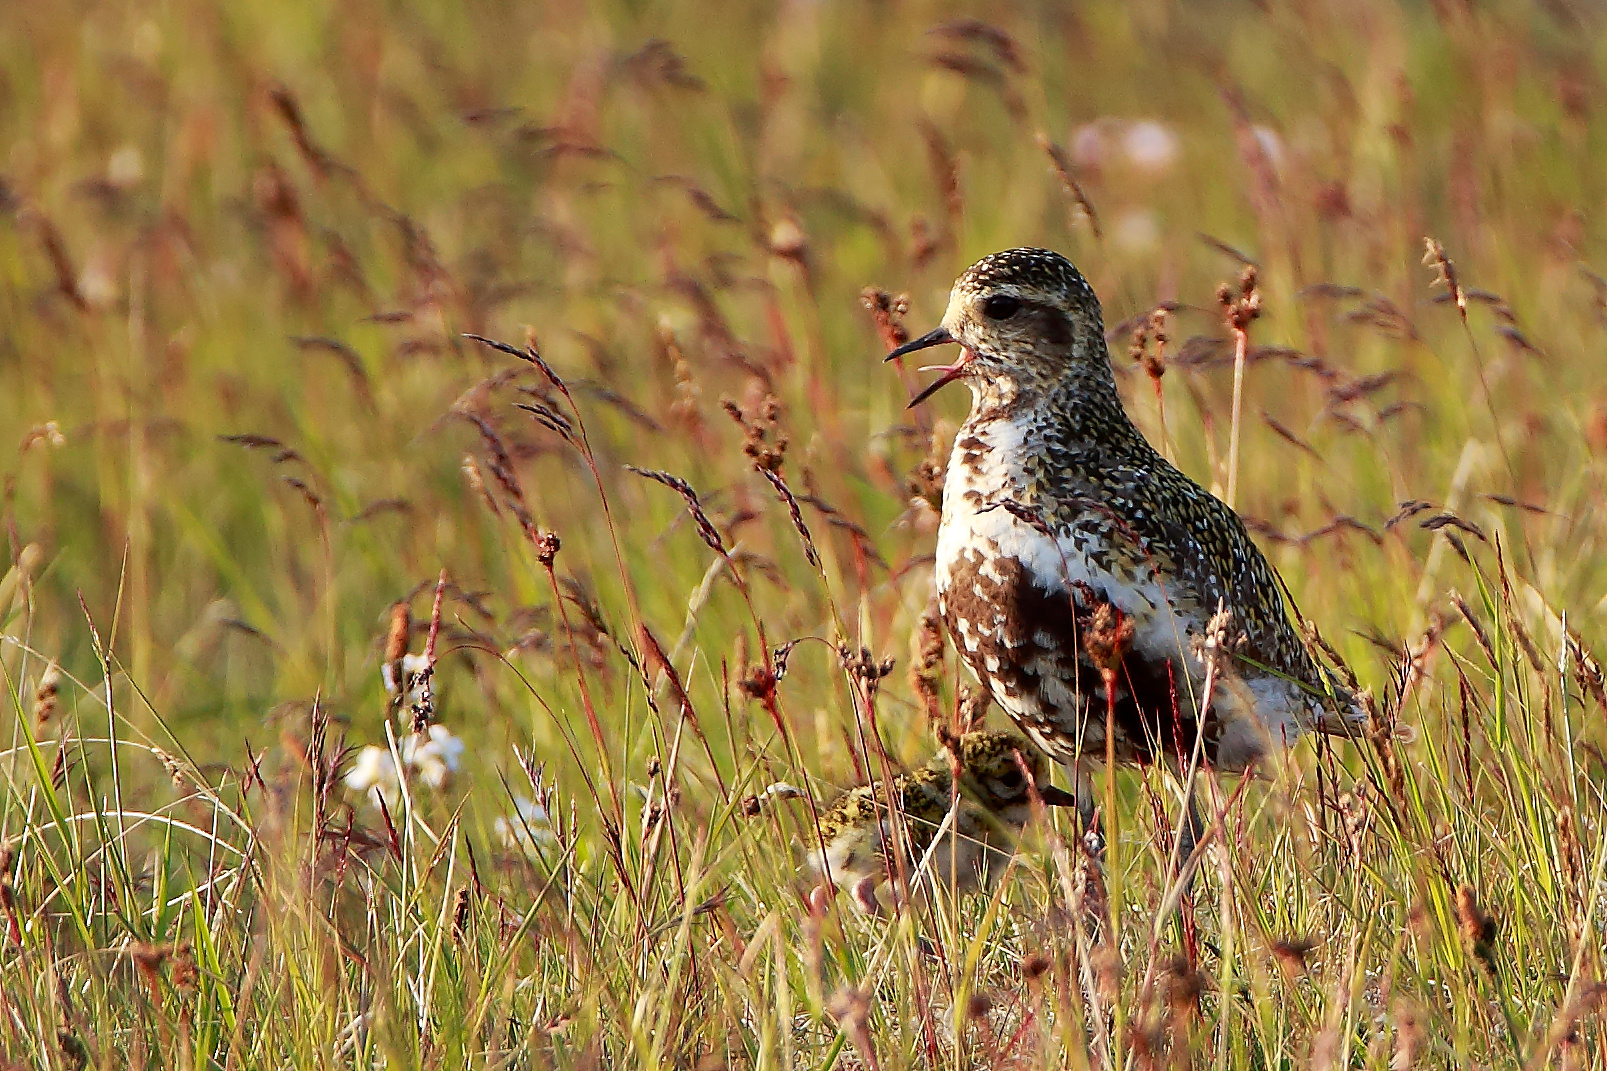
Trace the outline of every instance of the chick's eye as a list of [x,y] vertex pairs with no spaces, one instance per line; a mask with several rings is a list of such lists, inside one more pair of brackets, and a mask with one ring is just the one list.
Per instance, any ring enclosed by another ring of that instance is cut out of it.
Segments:
[[994,295],[984,301],[982,309],[984,315],[990,319],[999,320],[1008,319],[1020,310],[1021,303],[1018,298],[1008,295]]
[[1023,779],[1019,770],[1011,769],[1001,775],[999,779],[1001,784],[1008,789],[1014,789],[1019,787],[1023,784]]

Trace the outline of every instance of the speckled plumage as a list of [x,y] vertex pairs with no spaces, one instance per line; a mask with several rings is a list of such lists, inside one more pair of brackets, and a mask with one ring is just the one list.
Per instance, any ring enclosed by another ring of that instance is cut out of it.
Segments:
[[[905,876],[913,880],[917,868],[930,852],[929,875],[961,892],[982,887],[999,876],[1030,813],[1030,790],[1016,755],[1024,762],[1041,796],[1051,803],[1069,801],[1046,784],[1046,765],[1041,754],[1013,732],[975,731],[965,734],[922,767],[893,777],[890,788],[880,781],[845,792],[819,816],[818,840],[810,854],[810,866],[821,876],[852,893],[859,906],[872,910],[876,891],[892,874],[889,854],[901,844],[908,849],[902,860]],[[888,807],[888,799],[896,800],[905,836],[899,837]],[[957,765],[960,774],[957,793],[953,772]],[[952,806],[954,821],[943,829]],[[933,850],[940,828],[945,832]]]
[[[1099,603],[1114,605],[1134,628],[1116,676],[1116,761],[1138,763],[1188,753],[1203,734],[1206,759],[1225,769],[1242,769],[1271,746],[1285,745],[1312,727],[1334,727],[1357,716],[1348,696],[1336,693],[1290,624],[1279,579],[1234,512],[1163,458],[1128,419],[1116,390],[1096,295],[1070,261],[1048,250],[1018,249],[990,255],[968,269],[954,285],[942,327],[906,350],[955,341],[964,349],[942,380],[964,379],[972,391],[972,411],[957,435],[947,473],[937,549],[936,578],[944,618],[963,658],[1021,729],[1085,784],[1091,766],[1105,759],[1106,697],[1101,675],[1085,649],[1083,629]],[[1204,665],[1193,648],[1220,603],[1232,612],[1232,632],[1242,637],[1204,719],[1196,719]]]

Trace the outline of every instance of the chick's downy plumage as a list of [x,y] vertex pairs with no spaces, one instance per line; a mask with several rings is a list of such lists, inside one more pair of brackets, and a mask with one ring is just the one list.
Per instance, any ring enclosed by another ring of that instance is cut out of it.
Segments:
[[[819,816],[818,839],[811,839],[810,863],[813,870],[839,887],[850,891],[861,908],[875,910],[876,890],[902,869],[904,878],[916,883],[923,860],[928,865],[923,879],[942,882],[961,892],[985,887],[999,876],[1013,851],[1015,840],[1030,817],[1033,791],[1049,806],[1069,802],[1074,798],[1048,785],[1044,757],[1017,734],[974,730],[955,739],[922,767],[845,792]],[[898,811],[897,820],[889,807],[889,800]]]

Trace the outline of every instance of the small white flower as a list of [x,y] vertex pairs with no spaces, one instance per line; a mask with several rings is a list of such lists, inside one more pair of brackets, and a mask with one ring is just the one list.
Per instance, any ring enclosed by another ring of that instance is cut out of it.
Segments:
[[388,808],[394,809],[399,799],[400,781],[394,761],[388,750],[373,746],[365,746],[359,753],[351,770],[345,775],[344,782],[349,790],[364,795],[376,809],[382,800]]
[[1133,123],[1125,130],[1122,140],[1123,151],[1129,163],[1140,170],[1154,174],[1166,171],[1174,164],[1180,152],[1176,136],[1163,124],[1154,120],[1142,120]]
[[104,308],[116,302],[119,296],[118,282],[114,267],[107,255],[97,252],[88,258],[78,278],[78,290],[84,301],[93,308]]
[[126,143],[113,152],[108,161],[107,168],[107,180],[110,185],[119,188],[127,188],[137,185],[143,178],[145,173],[142,155],[137,146]]
[[1121,212],[1115,219],[1111,229],[1113,244],[1124,251],[1138,253],[1151,251],[1159,245],[1161,237],[1160,226],[1154,214],[1146,209],[1135,208]]
[[397,680],[396,663],[382,663],[382,678],[387,695],[394,699],[405,686],[409,688],[406,700],[408,705],[417,705],[423,701],[423,691],[421,683],[421,675],[430,664],[424,655],[406,654],[400,660],[400,680]]
[[1077,167],[1085,169],[1097,169],[1105,163],[1108,152],[1108,142],[1104,124],[1100,122],[1090,122],[1075,129],[1071,135],[1070,150],[1073,162]]
[[495,820],[493,830],[500,843],[509,850],[519,850],[529,854],[539,854],[542,849],[556,844],[556,838],[553,834],[549,814],[543,805],[524,796],[515,796],[516,817],[500,817]]
[[442,725],[430,725],[426,733],[412,735],[404,741],[402,749],[403,762],[416,770],[421,778],[432,788],[439,789],[444,785],[450,775],[458,770],[466,744]]

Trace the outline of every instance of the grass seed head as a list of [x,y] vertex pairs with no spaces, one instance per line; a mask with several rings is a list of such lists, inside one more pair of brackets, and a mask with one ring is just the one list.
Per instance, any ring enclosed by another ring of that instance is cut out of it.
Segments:
[[1216,296],[1222,309],[1224,322],[1229,329],[1237,334],[1244,334],[1261,313],[1262,299],[1258,285],[1257,270],[1253,264],[1246,264],[1242,270],[1236,288],[1226,283],[1219,285]]
[[1607,679],[1600,665],[1572,631],[1565,633],[1565,648],[1574,671],[1575,681],[1582,694],[1592,697],[1603,710],[1607,712]]
[[756,462],[756,469],[773,487],[779,499],[787,506],[789,517],[803,544],[806,559],[816,570],[821,568],[821,560],[810,531],[803,517],[799,501],[790,489],[778,470],[765,467]]
[[153,748],[153,753],[165,770],[174,789],[178,791],[184,791],[188,778],[182,765],[177,758],[160,748]]
[[460,463],[460,470],[470,486],[478,495],[493,515],[500,518],[503,512],[490,492],[482,476],[478,465],[472,455],[465,454]]
[[701,394],[691,365],[672,327],[667,323],[661,322],[658,327],[658,340],[663,359],[669,363],[675,386],[675,398],[670,407],[670,416],[696,438],[701,438],[703,430],[703,420],[701,408]]
[[1422,263],[1434,270],[1433,286],[1444,286],[1456,304],[1460,317],[1465,323],[1467,319],[1467,296],[1459,281],[1455,265],[1448,256],[1442,244],[1435,238],[1424,236],[1425,252]]
[[929,436],[927,454],[905,475],[905,485],[913,500],[925,504],[935,513],[941,510],[944,486],[949,458],[947,444],[950,436],[940,433],[939,428],[935,426]]
[[550,570],[553,566],[561,546],[560,537],[554,532],[542,529],[536,531],[533,540],[536,549],[538,562],[542,567]]
[[1473,953],[1484,967],[1493,973],[1495,967],[1493,943],[1497,934],[1497,924],[1495,919],[1481,907],[1477,893],[1470,884],[1464,883],[1457,888],[1455,896],[1455,912],[1460,932]]
[[683,479],[667,472],[645,469],[626,464],[626,470],[675,490],[682,498],[699,536],[709,548],[722,556],[728,555],[723,539],[705,510],[695,490]]
[[808,266],[809,246],[807,236],[797,219],[789,214],[777,221],[771,229],[769,240],[770,251],[778,257],[807,270]]
[[909,297],[902,294],[894,297],[884,290],[868,286],[861,293],[862,304],[870,312],[885,350],[890,351],[909,341],[909,332],[902,322],[909,309]]
[[1394,1007],[1395,1035],[1389,1071],[1410,1071],[1416,1064],[1426,1039],[1419,1009],[1411,1001],[1402,999],[1396,1002]]
[[854,649],[844,644],[838,651],[842,666],[852,679],[857,680],[868,696],[873,698],[879,689],[881,680],[891,673],[896,663],[895,659],[889,658],[877,660],[868,648]]
[[384,662],[392,664],[397,663],[407,654],[411,636],[412,624],[410,606],[406,601],[400,601],[392,605],[384,649]]
[[1117,670],[1130,647],[1135,633],[1133,620],[1107,599],[1094,606],[1082,633],[1083,645],[1091,661],[1103,672]]
[[747,673],[740,678],[738,683],[740,691],[750,699],[767,701],[774,696],[777,676],[769,666],[761,663],[754,663],[749,666]]
[[1096,242],[1104,240],[1099,217],[1084,188],[1075,176],[1071,162],[1063,149],[1049,138],[1047,134],[1040,131],[1036,135],[1036,142],[1049,159],[1051,169],[1059,180],[1064,191],[1077,210],[1087,222]]
[[1370,810],[1367,803],[1366,782],[1357,782],[1353,791],[1341,793],[1337,800],[1346,846],[1353,864],[1359,865],[1365,860],[1366,834],[1370,823]]
[[1309,955],[1317,946],[1317,942],[1308,936],[1276,939],[1272,944],[1271,949],[1280,966],[1292,976],[1302,976],[1307,972]]
[[981,728],[992,702],[992,695],[985,686],[974,684],[962,687],[957,703],[955,722],[962,734]]
[[839,1027],[854,1045],[861,1059],[874,1071],[880,1071],[869,1026],[871,1003],[869,994],[864,989],[845,987],[836,992],[827,1003],[827,1011],[837,1022]]
[[1183,1017],[1197,1014],[1200,1000],[1206,990],[1206,977],[1182,955],[1169,957],[1162,969],[1167,1002],[1174,1016]]
[[1107,1007],[1112,1005],[1120,998],[1123,975],[1123,965],[1119,951],[1112,947],[1107,943],[1102,943],[1093,950],[1091,959],[1096,990]]
[[58,663],[52,659],[41,674],[34,695],[32,715],[36,730],[44,728],[53,720],[59,704],[59,684],[61,675]]
[[908,675],[909,684],[920,702],[922,710],[929,724],[941,724],[942,712],[939,697],[939,689],[945,642],[944,630],[935,593],[920,617],[917,627],[911,634],[911,654]]
[[0,850],[0,911],[4,916],[8,935],[14,947],[21,948],[23,939],[23,935],[13,876],[16,861],[14,851],[9,845]]
[[171,964],[170,977],[175,989],[183,996],[187,998],[193,997],[199,990],[200,976],[192,945],[187,941],[181,941],[174,946]]

